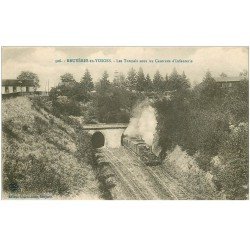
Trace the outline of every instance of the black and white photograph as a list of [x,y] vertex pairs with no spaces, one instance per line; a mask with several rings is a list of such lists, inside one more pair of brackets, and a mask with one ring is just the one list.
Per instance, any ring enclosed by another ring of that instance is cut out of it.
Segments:
[[92,199],[125,200],[244,200],[249,198],[248,135],[248,94],[249,88],[248,65],[248,47],[2,47],[2,142],[3,176],[2,189],[4,199]]
[[1,155],[0,160],[0,250],[81,250],[235,250],[250,249],[249,235],[250,227],[249,172],[249,61],[250,29],[249,0],[232,1],[162,0],[147,1],[83,0],[60,1],[42,0],[1,0],[0,5],[0,73],[1,77],[0,126]]

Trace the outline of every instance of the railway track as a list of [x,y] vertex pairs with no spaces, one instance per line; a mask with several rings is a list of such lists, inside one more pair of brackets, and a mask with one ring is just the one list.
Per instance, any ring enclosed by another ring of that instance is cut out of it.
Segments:
[[[150,175],[150,179],[155,182],[154,188],[158,190],[159,195],[159,199],[174,199],[178,200],[179,199],[166,185],[166,183],[163,183],[161,179],[145,164],[137,158],[137,157],[134,153],[129,151],[126,149],[129,153],[133,153],[134,157],[133,160],[130,158],[131,161],[136,162],[143,167],[140,169],[144,172],[148,172],[147,173],[145,173]],[[146,169],[147,171],[144,170]]]
[[108,153],[103,152],[99,152],[99,154],[104,161],[108,161],[112,166],[112,170],[116,176],[119,180],[122,188],[122,192],[121,199],[136,199],[136,194],[132,188],[128,185],[128,182],[126,178],[121,178],[121,173],[115,169],[115,164],[111,158],[106,154]]
[[186,197],[186,199],[193,199],[194,197],[187,192],[178,182],[176,179],[175,179],[168,173],[164,170],[162,170],[161,173],[158,174],[164,177],[163,178],[165,177],[169,179],[173,184],[174,182],[176,186],[178,186],[179,193],[180,191],[184,197]]
[[144,199],[148,200],[163,199],[173,199],[177,200],[182,199],[192,199],[192,197],[184,188],[180,186],[178,182],[161,168],[157,167],[150,167],[146,165],[141,161],[138,158],[134,153],[129,150],[125,148],[113,149],[106,149],[101,150],[102,155],[109,161],[113,168],[113,170],[118,178],[125,193],[126,199]]
[[[141,189],[143,192],[147,191],[145,192],[150,195],[147,195],[148,198],[146,199],[161,199],[161,194],[155,191],[154,186],[156,185],[152,185],[152,181],[150,186],[150,183],[145,184],[145,182],[142,182],[140,178],[137,178],[136,181],[137,184]],[[127,158],[127,165],[119,160],[119,161],[123,166],[127,167],[125,168],[129,173],[132,178],[134,177],[134,173],[128,168],[128,164],[136,167],[135,165],[135,161],[131,161],[131,154],[130,156],[129,154],[130,158]],[[172,192],[168,192],[168,194],[167,198],[170,199],[172,198],[173,194],[170,193]],[[141,165],[142,163],[143,162],[139,161],[137,162],[137,166]],[[109,151],[112,155],[118,159],[118,157],[114,155],[114,153],[110,151]],[[145,179],[145,176],[142,172],[140,173],[141,175],[143,174],[144,176]],[[151,198],[150,197],[151,195]]]
[[140,162],[143,167],[143,171],[146,170],[150,173],[152,177],[156,179],[162,186],[165,191],[171,193],[172,197],[177,200],[182,199],[180,200],[194,199],[194,196],[189,193],[179,184],[177,180],[172,177],[169,173],[167,173],[165,169],[159,166],[148,166],[139,159],[137,155],[133,152],[126,148],[123,148],[130,153],[132,153],[134,157],[133,161]]
[[110,152],[108,153],[104,151],[102,152],[105,158],[110,162],[113,167],[113,170],[116,174],[119,179],[124,185],[123,184],[123,189],[125,189],[126,195],[128,199],[149,199],[149,198],[143,191],[139,186],[135,180],[130,176],[129,178],[121,169],[127,167],[116,157],[112,155],[113,156],[110,156]]

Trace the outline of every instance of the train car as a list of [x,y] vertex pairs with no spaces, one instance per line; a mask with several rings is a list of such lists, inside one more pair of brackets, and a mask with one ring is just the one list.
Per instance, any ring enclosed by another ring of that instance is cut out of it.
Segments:
[[151,149],[145,144],[140,144],[137,146],[137,150],[136,151],[138,155],[142,155],[147,151]]
[[129,145],[129,138],[127,137],[123,137],[122,140],[122,145],[128,147]]
[[154,154],[152,152],[151,147],[144,142],[145,141],[140,138],[134,137],[129,137],[127,136],[122,138],[122,145],[124,146],[136,154],[146,165],[150,166],[162,164],[159,158]]
[[130,143],[130,146],[133,152],[138,153],[138,146],[141,145],[145,145],[145,142],[143,140],[139,139],[134,139],[136,140],[132,140]]

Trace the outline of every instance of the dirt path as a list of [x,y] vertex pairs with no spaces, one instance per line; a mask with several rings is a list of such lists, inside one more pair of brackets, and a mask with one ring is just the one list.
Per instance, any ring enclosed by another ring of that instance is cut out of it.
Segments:
[[119,186],[118,194],[116,199],[123,199],[156,200],[163,199],[167,200],[176,199],[174,200],[185,199],[194,199],[183,187],[160,166],[156,166],[150,167],[145,165],[137,156],[127,149],[123,147],[116,149],[112,149],[104,148],[99,151],[103,155],[104,159],[111,163],[112,168],[116,176]]

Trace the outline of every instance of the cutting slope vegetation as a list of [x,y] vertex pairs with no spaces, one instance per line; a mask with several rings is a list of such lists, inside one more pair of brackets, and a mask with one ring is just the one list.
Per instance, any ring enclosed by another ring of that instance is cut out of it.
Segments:
[[31,197],[34,195],[46,195],[55,199],[57,196],[74,197],[81,194],[81,198],[97,198],[99,194],[98,185],[91,167],[83,158],[79,149],[77,138],[77,133],[75,129],[60,119],[55,117],[43,108],[40,107],[37,103],[26,97],[20,97],[12,99],[3,100],[2,140],[3,178],[3,190],[5,195],[17,195],[21,197]]

